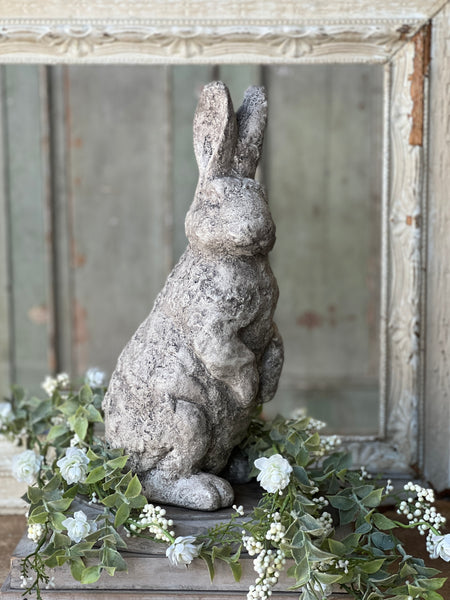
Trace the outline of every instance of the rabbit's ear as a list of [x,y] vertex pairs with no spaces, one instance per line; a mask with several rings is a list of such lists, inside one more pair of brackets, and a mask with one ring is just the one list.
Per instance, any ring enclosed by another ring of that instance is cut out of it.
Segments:
[[200,179],[210,179],[230,174],[235,150],[237,135],[237,125],[231,98],[227,87],[222,82],[218,81],[206,85],[202,90],[194,118],[193,128],[194,136],[194,149],[200,173]]
[[250,178],[254,178],[262,147],[267,117],[267,99],[264,87],[251,86],[245,92],[243,102],[237,113],[238,133],[238,138],[236,150],[234,158],[233,170],[236,175]]

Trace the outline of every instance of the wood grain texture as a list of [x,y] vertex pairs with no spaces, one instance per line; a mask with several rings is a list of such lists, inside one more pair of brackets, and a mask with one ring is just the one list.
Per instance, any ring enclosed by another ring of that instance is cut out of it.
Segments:
[[192,2],[125,0],[115,4],[114,11],[106,0],[75,0],[65,3],[54,0],[46,4],[44,16],[37,4],[8,0],[4,8],[1,29],[0,57],[3,62],[88,63],[209,63],[232,62],[236,63],[301,62],[384,62],[393,56],[405,42],[444,5],[445,0],[379,2],[342,0],[331,5],[325,0],[268,2],[196,0]]
[[111,357],[118,355],[139,324],[147,315],[168,271],[170,250],[167,234],[167,184],[168,104],[166,100],[166,69],[162,67],[147,69],[140,67],[117,68],[113,73],[107,68],[86,68],[72,67],[69,72],[68,107],[70,121],[66,141],[70,182],[71,266],[73,273],[72,313],[77,374],[81,374],[90,366],[97,365],[111,373]]
[[450,380],[450,309],[448,301],[450,294],[450,264],[449,257],[450,205],[448,199],[449,191],[450,153],[450,116],[448,107],[450,87],[450,4],[433,20],[430,104],[430,133],[428,231],[426,336],[425,421],[425,474],[438,490],[450,488],[450,404],[449,400]]
[[[277,242],[271,256],[272,266],[281,289],[276,318],[285,343],[285,363],[276,406],[267,407],[268,411],[282,410],[287,414],[298,405],[306,403],[311,414],[328,422],[333,430],[342,433],[376,433],[378,397],[379,311],[380,254],[381,154],[383,78],[381,68],[364,66],[334,66],[308,67],[269,67],[266,78],[269,91],[269,122],[266,149],[266,158],[269,200],[277,227]],[[356,419],[351,422],[346,417],[350,408]]]
[[377,441],[359,446],[349,445],[358,458],[357,463],[375,465],[379,471],[413,473],[418,469],[422,441],[419,436],[419,420],[422,397],[422,382],[423,358],[419,342],[423,332],[421,300],[424,282],[423,277],[423,243],[422,222],[424,197],[425,155],[421,146],[412,146],[409,142],[412,123],[412,100],[409,86],[414,68],[415,45],[410,41],[396,56],[391,66],[392,74],[389,114],[390,149],[389,154],[390,171],[384,182],[389,187],[388,202],[383,219],[386,232],[385,256],[383,277],[387,284],[386,300],[381,309],[382,335],[381,357],[382,370],[385,374],[385,396],[382,400],[387,417],[386,433]]
[[37,389],[42,378],[52,367],[50,338],[51,312],[51,276],[49,266],[49,247],[46,242],[49,231],[48,214],[48,159],[47,132],[45,128],[45,74],[41,68],[23,66],[17,67],[4,67],[4,88],[6,108],[4,113],[6,168],[10,244],[9,248],[11,297],[11,331],[13,337],[11,375],[12,382],[19,382],[33,391]]
[[[211,582],[206,565],[201,559],[194,559],[188,568],[182,569],[171,566],[165,555],[165,546],[159,545],[156,551],[135,553],[126,551],[122,553],[128,567],[128,572],[116,572],[113,578],[103,574],[95,584],[82,584],[74,580],[70,574],[70,569],[66,566],[50,570],[49,575],[54,578],[55,588],[48,592],[48,598],[57,597],[65,598],[64,593],[73,593],[72,597],[82,599],[97,598],[96,594],[107,591],[120,597],[121,593],[126,597],[131,590],[137,595],[145,592],[151,598],[163,596],[196,598],[198,593],[203,600],[210,598],[243,598],[250,584],[254,584],[256,575],[253,569],[253,558],[244,553],[241,555],[242,575],[239,582],[235,581],[228,566],[219,560],[215,562],[215,578]],[[24,536],[19,543],[12,556],[10,578],[7,583],[9,591],[20,591],[21,579],[21,571],[20,564],[21,558],[32,551],[34,545]],[[286,571],[292,561],[288,561],[286,568],[281,574],[279,581],[274,590],[272,598],[298,598],[298,591],[287,591],[293,580],[287,577]],[[328,598],[344,599],[349,597],[337,589]],[[44,590],[43,599],[46,600],[47,594]]]
[[[124,590],[109,590],[45,590],[42,594],[42,600],[132,600],[141,598],[144,600],[175,600],[179,599],[192,600],[242,600],[244,592],[240,591],[231,591],[227,592],[217,591],[194,591],[196,590],[172,591]],[[1,589],[2,597],[6,600],[23,600],[23,590],[11,589],[9,577]],[[298,593],[292,592],[275,592],[272,594],[271,599],[278,600],[298,598]],[[336,593],[332,593],[326,600],[350,600],[351,597],[346,594]]]
[[11,348],[12,338],[10,334],[10,288],[9,283],[10,275],[9,248],[10,242],[8,229],[9,217],[9,212],[6,163],[7,157],[5,145],[6,137],[4,118],[7,100],[4,91],[5,67],[0,67],[0,74],[0,168],[0,394],[5,394],[9,391],[11,371]]
[[[38,391],[40,382],[51,367],[50,321],[51,317],[49,251],[45,238],[48,231],[47,206],[48,183],[47,173],[48,161],[44,112],[45,106],[45,74],[39,67],[1,67],[1,128],[2,134],[1,155],[0,234],[0,391],[1,397],[10,395],[10,382],[19,383],[34,391]],[[24,502],[20,499],[26,488],[12,477],[10,465],[12,457],[23,450],[0,437],[0,513],[5,514],[24,511]]]
[[48,110],[51,169],[51,196],[52,246],[53,250],[52,259],[54,312],[55,316],[54,349],[56,357],[55,368],[57,372],[76,373],[76,367],[74,345],[74,333],[72,319],[72,303],[74,280],[71,264],[72,247],[71,243],[72,217],[70,211],[71,203],[69,149],[65,143],[70,134],[69,78],[67,69],[62,66],[47,67],[48,91],[49,99]]
[[[124,0],[116,3],[111,11],[111,3],[106,0],[67,0],[63,3],[57,0],[46,0],[46,16],[56,19],[67,20],[85,18],[95,19],[102,18],[127,18],[136,20],[143,19],[162,19],[166,20],[181,19],[201,21],[209,19],[269,19],[286,20],[290,19],[331,21],[336,20],[379,20],[421,18],[425,19],[431,16],[444,4],[446,0],[380,0],[375,3],[368,0],[337,0],[330,5],[329,0],[282,0],[278,1],[250,0],[194,0],[187,2],[181,2],[174,0]],[[2,15],[12,18],[42,18],[42,10],[38,4],[16,0],[6,0]]]
[[100,63],[217,64],[221,62],[236,63],[273,63],[386,62],[396,53],[410,36],[414,35],[423,23],[421,19],[382,21],[352,21],[342,23],[330,22],[319,24],[294,23],[290,21],[271,20],[208,22],[179,21],[175,25],[169,21],[154,21],[137,25],[134,21],[128,23],[122,20],[91,23],[87,21],[61,24],[45,20],[24,22],[19,25],[13,21],[3,22],[0,49],[0,61],[10,63],[74,63],[95,64]]

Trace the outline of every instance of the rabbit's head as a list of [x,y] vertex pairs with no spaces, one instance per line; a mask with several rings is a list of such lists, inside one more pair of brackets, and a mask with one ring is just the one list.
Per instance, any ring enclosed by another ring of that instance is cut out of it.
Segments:
[[194,200],[187,214],[185,224],[186,234],[192,246],[206,252],[243,255],[268,254],[275,241],[275,228],[269,209],[264,189],[254,178],[257,165],[260,156],[267,116],[267,103],[264,89],[259,87],[249,87],[245,94],[243,104],[235,115],[228,88],[221,82],[213,82],[203,88],[194,119],[194,148],[199,170],[199,180]]

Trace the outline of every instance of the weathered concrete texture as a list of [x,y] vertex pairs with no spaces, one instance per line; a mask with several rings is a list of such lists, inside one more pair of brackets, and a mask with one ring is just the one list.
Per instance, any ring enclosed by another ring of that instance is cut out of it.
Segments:
[[263,88],[249,88],[236,116],[226,85],[214,81],[203,89],[194,120],[194,147],[199,169],[199,183],[185,223],[189,245],[170,275],[149,316],[140,326],[119,357],[104,403],[107,441],[114,447],[124,447],[130,455],[131,466],[138,472],[146,495],[153,500],[201,510],[213,510],[232,504],[233,492],[229,483],[217,475],[224,468],[233,447],[243,439],[256,406],[271,399],[276,391],[283,360],[283,345],[273,320],[279,290],[266,257],[275,242],[275,230],[263,187],[253,179],[261,150],[267,114],[266,100]]

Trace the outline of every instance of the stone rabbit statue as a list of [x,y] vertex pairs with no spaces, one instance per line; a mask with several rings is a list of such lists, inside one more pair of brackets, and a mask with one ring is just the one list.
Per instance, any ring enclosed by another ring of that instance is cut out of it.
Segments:
[[152,500],[200,510],[212,510],[231,505],[234,495],[230,484],[218,475],[226,464],[232,449],[242,440],[257,406],[271,399],[276,391],[283,361],[282,341],[272,319],[279,292],[267,258],[275,240],[275,230],[263,188],[254,178],[262,144],[267,115],[267,103],[263,88],[251,87],[246,92],[242,106],[235,115],[228,89],[221,81],[204,86],[194,118],[194,148],[199,170],[199,180],[194,199],[186,217],[185,228],[189,244],[156,300],[153,309],[121,353],[104,401],[106,437],[112,447],[124,447],[130,457],[129,464],[139,475],[145,495]]

